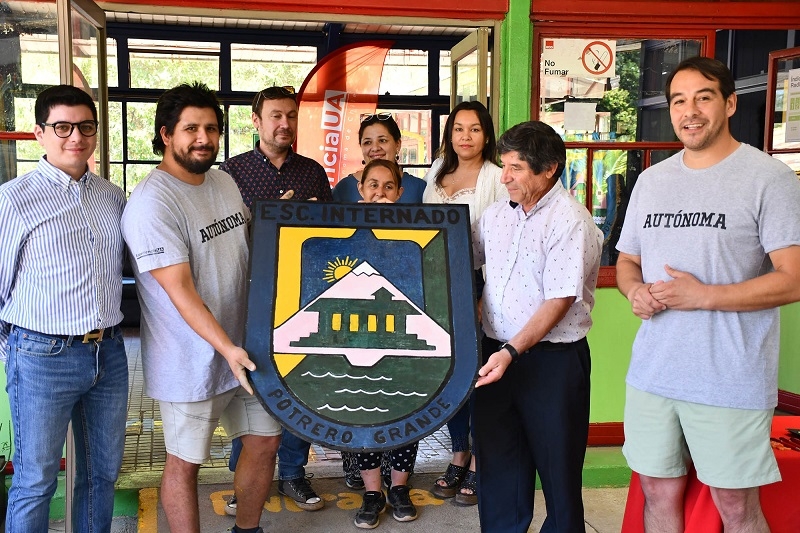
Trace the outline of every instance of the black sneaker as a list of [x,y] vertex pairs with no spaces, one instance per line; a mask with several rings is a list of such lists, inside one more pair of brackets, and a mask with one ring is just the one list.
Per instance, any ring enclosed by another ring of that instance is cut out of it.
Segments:
[[382,491],[367,491],[364,495],[361,508],[357,511],[354,522],[356,527],[364,529],[372,529],[378,526],[379,522],[379,515],[386,509],[386,498]]
[[356,490],[363,490],[365,486],[358,467],[356,457],[354,453],[342,452],[342,464],[344,475],[344,480],[347,487]]
[[279,480],[278,485],[278,493],[292,499],[302,509],[308,511],[318,510],[324,507],[324,501],[315,492],[311,486],[309,479],[314,475],[309,473],[304,477],[287,480]]
[[[239,531],[235,525],[233,527],[227,530],[228,532],[237,533]],[[263,529],[260,526],[255,533],[264,533]]]
[[232,516],[236,516],[237,508],[237,500],[235,495],[232,495],[225,505],[224,510],[227,515]]
[[355,473],[349,473],[349,472],[345,474],[345,483],[348,488],[355,490],[363,490],[365,487],[363,480],[359,472]]
[[392,486],[389,491],[388,496],[388,504],[393,507],[393,519],[403,522],[415,520],[418,516],[416,508],[410,498],[409,487],[405,485]]

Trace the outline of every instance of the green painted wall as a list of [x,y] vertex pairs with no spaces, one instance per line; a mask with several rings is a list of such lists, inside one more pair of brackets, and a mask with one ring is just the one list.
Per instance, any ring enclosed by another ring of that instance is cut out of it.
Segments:
[[779,389],[800,395],[800,303],[785,306],[781,310],[781,350],[779,372]]
[[622,422],[625,396],[625,378],[629,362],[633,340],[641,322],[631,311],[629,302],[619,292],[616,288],[597,288],[595,306],[592,314],[593,326],[588,335],[592,362],[590,422]]
[[[596,302],[592,315],[594,323],[588,336],[592,360],[591,422],[601,422],[622,421],[623,415],[625,388],[625,377],[630,359],[632,343],[641,321],[632,314],[629,303],[616,289],[604,288],[596,290]],[[778,389],[800,395],[800,302],[781,308],[781,346]]]
[[499,127],[498,134],[502,133],[512,126],[530,119],[530,105],[532,70],[532,25],[530,21],[530,0],[509,0],[509,12],[501,27],[500,99],[499,103],[500,113],[498,120]]

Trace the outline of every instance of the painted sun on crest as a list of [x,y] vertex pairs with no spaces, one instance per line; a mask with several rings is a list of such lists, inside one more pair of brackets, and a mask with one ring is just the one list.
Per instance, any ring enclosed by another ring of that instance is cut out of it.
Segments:
[[339,280],[353,270],[353,267],[357,264],[358,260],[357,258],[351,259],[347,255],[343,260],[339,256],[333,261],[328,261],[326,268],[323,271],[323,280],[332,283]]

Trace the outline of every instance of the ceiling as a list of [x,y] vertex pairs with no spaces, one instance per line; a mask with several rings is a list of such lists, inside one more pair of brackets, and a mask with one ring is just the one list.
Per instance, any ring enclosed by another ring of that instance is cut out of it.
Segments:
[[[173,25],[256,30],[309,31],[323,31],[325,22],[319,21],[305,21],[250,19],[186,15],[181,15],[121,12],[117,11],[106,11],[106,18],[108,22],[163,25]],[[439,36],[451,36],[464,37],[476,28],[451,26],[428,26],[393,24],[384,24],[360,22],[343,23],[343,33],[352,34],[422,35]]]
[[[105,4],[106,8],[113,7],[105,12],[107,22],[160,25],[172,25],[238,29],[247,30],[299,31],[322,32],[327,20],[287,20],[283,17],[277,21],[264,18],[270,14],[254,12],[255,18],[216,17],[203,14],[184,15],[113,10],[126,8],[112,4]],[[25,32],[36,31],[37,28],[50,27],[55,24],[56,12],[55,2],[26,1],[0,2],[0,35],[5,27]],[[386,24],[363,20],[359,22],[342,22],[344,34],[417,35],[426,36],[465,37],[475,30],[475,27],[464,27],[445,23],[444,25]],[[236,15],[241,16],[243,12],[237,10]]]

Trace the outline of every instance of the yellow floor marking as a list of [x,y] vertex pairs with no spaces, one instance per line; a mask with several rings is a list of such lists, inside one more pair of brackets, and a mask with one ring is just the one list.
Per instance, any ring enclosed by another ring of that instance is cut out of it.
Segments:
[[138,533],[158,533],[157,515],[158,497],[158,488],[145,488],[140,490],[139,495],[139,508]]

